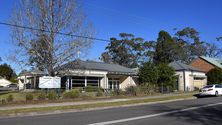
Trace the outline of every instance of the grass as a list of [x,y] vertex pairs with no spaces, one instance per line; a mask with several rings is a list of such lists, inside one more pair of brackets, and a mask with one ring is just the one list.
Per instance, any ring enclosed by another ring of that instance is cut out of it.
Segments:
[[122,106],[126,105],[137,104],[153,102],[164,101],[178,99],[185,99],[193,97],[191,93],[190,95],[182,95],[166,97],[153,98],[147,99],[132,100],[128,101],[112,102],[104,102],[93,104],[84,104],[80,105],[66,106],[60,106],[50,107],[32,108],[17,109],[11,110],[2,110],[0,113],[1,116],[3,116],[11,114],[25,113],[36,112],[46,112],[58,110],[69,110],[71,109],[80,110],[93,108],[110,107]]
[[12,95],[15,101],[21,101],[25,100],[25,93],[17,92],[12,92],[8,93],[2,94],[0,96],[0,100],[5,99],[10,95]]

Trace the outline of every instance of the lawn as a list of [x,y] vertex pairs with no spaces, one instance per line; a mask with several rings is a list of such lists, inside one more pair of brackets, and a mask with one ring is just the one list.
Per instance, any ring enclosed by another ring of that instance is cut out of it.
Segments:
[[127,105],[137,104],[141,104],[153,102],[165,101],[179,99],[188,99],[193,97],[191,93],[190,95],[181,95],[169,97],[163,97],[147,99],[133,100],[126,101],[114,102],[103,102],[92,104],[72,105],[74,106],[60,106],[50,107],[32,108],[17,109],[11,110],[2,110],[0,113],[0,115],[4,116],[6,115],[22,113],[39,112],[45,112],[59,110],[74,110],[72,109],[79,110],[90,109],[94,108],[109,107],[117,107]]

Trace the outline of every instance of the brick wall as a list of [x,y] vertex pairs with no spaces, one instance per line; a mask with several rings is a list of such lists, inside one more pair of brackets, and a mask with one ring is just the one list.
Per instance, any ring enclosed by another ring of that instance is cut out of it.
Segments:
[[214,68],[215,68],[215,66],[200,58],[199,58],[195,60],[190,64],[190,65],[203,71],[207,73],[208,71]]

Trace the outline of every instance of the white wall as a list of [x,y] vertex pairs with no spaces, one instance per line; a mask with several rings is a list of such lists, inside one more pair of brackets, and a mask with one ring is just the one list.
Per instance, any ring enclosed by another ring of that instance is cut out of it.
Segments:
[[[194,83],[193,85],[194,81],[194,76],[199,76],[206,77],[205,73],[201,72],[191,71],[185,71],[185,73],[184,72],[182,71],[176,71],[176,75],[180,76],[179,77],[178,81],[179,85],[178,84],[179,88],[179,91],[184,91],[184,77],[185,77],[185,90],[188,91],[193,91],[194,89]],[[205,84],[206,80],[206,79],[204,79],[203,81]],[[184,74],[186,75],[184,76],[184,75]]]
[[125,90],[125,88],[129,87],[130,86],[136,86],[136,84],[134,80],[131,76],[127,76],[120,84],[120,89]]

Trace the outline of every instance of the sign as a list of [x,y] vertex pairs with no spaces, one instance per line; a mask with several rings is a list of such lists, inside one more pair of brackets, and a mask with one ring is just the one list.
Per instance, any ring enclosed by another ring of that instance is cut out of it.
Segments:
[[61,88],[61,79],[62,78],[58,77],[45,76],[41,77],[39,79],[39,88]]

